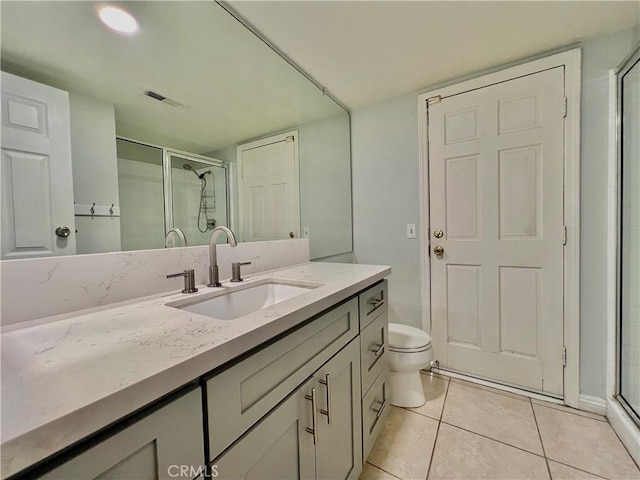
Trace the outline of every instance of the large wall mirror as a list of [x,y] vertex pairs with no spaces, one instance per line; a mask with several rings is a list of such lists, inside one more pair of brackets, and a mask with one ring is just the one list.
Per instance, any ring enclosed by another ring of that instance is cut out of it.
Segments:
[[3,1],[1,7],[2,129],[2,260],[155,248],[176,245],[174,238],[166,242],[165,236],[173,227],[183,230],[189,246],[207,244],[214,226],[229,225],[242,241],[309,237],[312,259],[352,251],[351,204],[350,127],[349,114],[215,1],[136,1],[111,3],[129,12],[139,23],[136,33],[119,33],[104,26],[97,13],[107,2]]

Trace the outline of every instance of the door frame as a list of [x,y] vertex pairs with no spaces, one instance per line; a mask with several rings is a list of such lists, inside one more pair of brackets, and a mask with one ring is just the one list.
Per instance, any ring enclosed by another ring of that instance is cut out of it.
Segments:
[[242,220],[244,216],[244,200],[243,198],[244,186],[242,174],[243,162],[243,152],[249,150],[284,141],[289,137],[293,137],[294,149],[294,176],[296,180],[296,197],[298,200],[298,213],[297,218],[298,222],[297,229],[297,238],[300,238],[301,226],[300,184],[299,151],[299,134],[298,129],[266,137],[246,143],[240,144],[236,147],[236,157],[237,169],[236,173],[237,181],[234,182],[237,187],[237,212],[238,210],[237,223],[234,229],[240,241],[244,242],[245,233]]
[[445,98],[556,67],[564,66],[565,94],[567,102],[564,137],[564,220],[566,228],[566,244],[564,250],[564,311],[563,315],[564,343],[566,350],[566,364],[564,372],[564,403],[575,408],[580,408],[579,382],[580,312],[579,296],[580,278],[580,111],[581,77],[581,47],[529,61],[470,79],[431,90],[418,96],[420,211],[420,246],[422,313],[422,327],[426,332],[431,332],[431,267],[430,244],[429,200],[428,100],[433,97]]

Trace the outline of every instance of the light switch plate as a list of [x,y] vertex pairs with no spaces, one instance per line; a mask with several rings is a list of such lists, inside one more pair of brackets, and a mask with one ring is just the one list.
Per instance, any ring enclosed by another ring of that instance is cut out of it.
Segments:
[[303,227],[303,237],[305,238],[309,238],[310,236],[310,228],[308,226],[304,226],[306,227]]
[[416,225],[414,224],[407,224],[407,238],[411,239],[415,239],[416,237]]

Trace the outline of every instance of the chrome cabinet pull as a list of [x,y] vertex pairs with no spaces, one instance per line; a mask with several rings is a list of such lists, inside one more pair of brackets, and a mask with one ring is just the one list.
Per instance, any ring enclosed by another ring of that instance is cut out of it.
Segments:
[[384,344],[376,344],[370,348],[370,352],[373,352],[375,357],[377,357],[382,353],[384,353]]
[[381,415],[386,406],[386,399],[382,401],[377,400],[373,403],[375,404],[379,404],[381,406],[377,409],[373,408],[373,405],[371,408],[376,414],[376,418],[379,418]]
[[373,306],[373,309],[367,314],[371,314],[385,303],[383,298],[378,299],[372,298],[373,299],[369,299],[367,303],[372,306]]
[[307,432],[313,435],[314,446],[317,442],[317,427],[316,429],[317,421],[317,415],[316,411],[317,407],[316,394],[315,388],[312,388],[311,395],[305,395],[305,399],[310,400],[312,405],[312,428],[306,427]]
[[327,410],[320,409],[320,413],[321,413],[327,416],[327,423],[330,424],[331,422],[330,412],[331,410],[330,403],[331,405],[331,396],[330,375],[328,374],[325,375],[325,380],[318,380],[321,384],[326,386],[326,400]]

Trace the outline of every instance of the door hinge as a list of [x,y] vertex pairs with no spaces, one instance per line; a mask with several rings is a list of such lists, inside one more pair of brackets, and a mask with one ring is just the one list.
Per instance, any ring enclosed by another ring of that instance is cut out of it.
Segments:
[[566,225],[563,225],[562,236],[562,244],[565,245],[567,244],[567,229]]
[[431,97],[427,99],[427,105],[431,105],[433,104],[440,103],[442,99],[441,96],[438,95],[438,96]]
[[563,117],[566,118],[568,113],[568,100],[566,96],[563,99]]
[[563,367],[567,365],[566,347],[563,346],[562,349],[562,363]]

